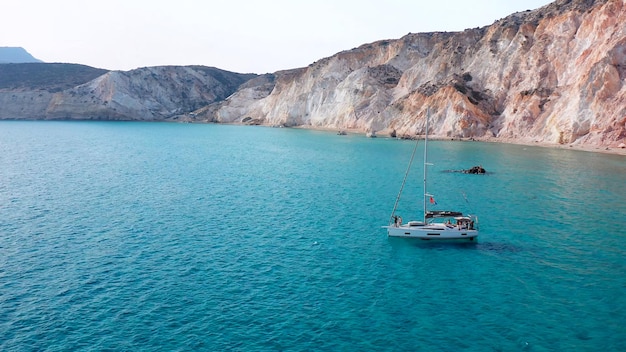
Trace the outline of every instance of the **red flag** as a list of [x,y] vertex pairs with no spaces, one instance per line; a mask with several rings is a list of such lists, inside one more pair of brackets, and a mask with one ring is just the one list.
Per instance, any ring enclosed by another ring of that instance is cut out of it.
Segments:
[[433,197],[431,195],[430,199],[430,203],[436,205],[437,203]]

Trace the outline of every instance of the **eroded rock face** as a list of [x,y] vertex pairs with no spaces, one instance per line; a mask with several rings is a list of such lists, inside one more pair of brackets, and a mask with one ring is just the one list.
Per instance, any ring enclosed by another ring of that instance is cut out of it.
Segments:
[[540,9],[513,14],[487,27],[466,30],[462,32],[409,34],[400,39],[375,42],[320,60],[303,69],[277,72],[268,80],[242,87],[232,96],[205,109],[196,117],[200,120],[223,122],[241,122],[245,119],[269,125],[300,125],[366,132],[393,133],[399,136],[412,136],[423,133],[427,106],[431,109],[430,132],[436,136],[454,138],[474,138],[607,145],[626,138],[626,25],[626,3],[622,0],[559,0]]

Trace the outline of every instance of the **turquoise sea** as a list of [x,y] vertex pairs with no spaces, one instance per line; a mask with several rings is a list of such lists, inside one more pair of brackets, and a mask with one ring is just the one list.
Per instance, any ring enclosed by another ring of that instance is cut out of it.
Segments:
[[[569,150],[473,142],[429,142],[429,188],[441,209],[461,209],[478,215],[481,233],[478,243],[440,243],[388,238],[382,226],[387,224],[415,142],[296,129],[190,124],[99,122],[0,122],[0,351],[625,351],[626,339],[626,157]],[[406,220],[421,213],[422,161],[415,162],[398,211]],[[474,175],[446,172],[482,164],[489,174]]]

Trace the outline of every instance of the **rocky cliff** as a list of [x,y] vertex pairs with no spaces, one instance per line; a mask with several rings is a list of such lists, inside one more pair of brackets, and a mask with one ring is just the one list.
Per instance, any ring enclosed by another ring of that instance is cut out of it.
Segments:
[[80,119],[193,121],[329,128],[412,138],[424,131],[426,109],[431,110],[430,127],[434,138],[463,138],[587,146],[617,146],[626,139],[626,0],[558,0],[541,8],[513,14],[486,27],[470,29],[461,32],[411,33],[399,39],[374,42],[317,61],[307,67],[264,75],[240,74],[202,66],[176,66],[144,68],[130,71],[85,71],[77,81],[48,82],[37,85],[5,85],[8,70],[0,70],[0,119]]
[[431,132],[438,137],[492,139],[523,142],[536,141],[547,143],[615,146],[626,138],[626,16],[626,0],[558,0],[542,8],[513,14],[496,22],[490,26],[451,33],[429,33],[409,34],[398,40],[385,40],[361,46],[318,61],[305,68],[278,72],[251,80],[228,98],[197,111],[194,118],[200,121],[228,122],[291,126],[307,126],[414,136],[423,132],[425,111],[431,109]]

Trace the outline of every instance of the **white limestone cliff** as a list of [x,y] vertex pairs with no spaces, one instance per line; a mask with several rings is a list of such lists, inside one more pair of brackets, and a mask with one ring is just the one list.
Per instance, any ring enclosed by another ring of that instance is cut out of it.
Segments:
[[264,81],[262,89],[252,83],[242,87],[230,97],[198,112],[197,119],[206,121],[331,128],[412,136],[423,132],[425,111],[430,106],[432,133],[438,137],[494,139],[566,144],[611,145],[622,142],[626,136],[626,2],[622,0],[559,0],[540,9],[513,14],[487,27],[466,30],[462,32],[409,34],[398,40],[386,40],[364,45],[318,61],[305,68],[277,72]]

